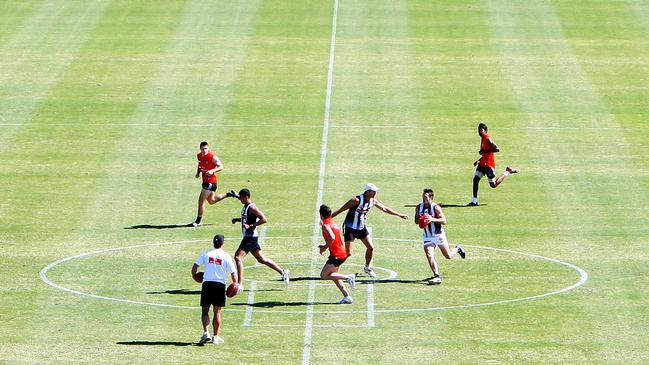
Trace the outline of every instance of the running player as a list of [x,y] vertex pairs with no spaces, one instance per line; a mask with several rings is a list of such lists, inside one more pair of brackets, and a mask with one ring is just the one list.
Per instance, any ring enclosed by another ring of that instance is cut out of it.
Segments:
[[250,190],[246,189],[239,190],[238,198],[243,205],[241,213],[241,218],[233,218],[231,223],[241,222],[243,238],[239,246],[234,255],[239,275],[240,291],[243,291],[243,281],[244,273],[243,260],[248,253],[252,253],[258,262],[267,266],[278,272],[281,276],[286,288],[290,283],[290,270],[285,270],[274,261],[264,255],[258,241],[259,235],[256,227],[267,223],[267,219],[263,212],[252,202]]
[[[221,344],[225,342],[218,334],[221,322],[221,308],[225,306],[225,297],[227,274],[230,274],[232,282],[237,282],[237,270],[232,258],[229,254],[222,249],[224,242],[224,235],[216,234],[213,239],[213,245],[214,249],[201,254],[192,267],[191,271],[192,277],[197,273],[199,266],[204,265],[204,271],[200,302],[202,310],[201,318],[203,329],[203,334],[199,341],[200,345],[210,341],[216,344]],[[209,332],[210,316],[210,307],[213,306],[214,310],[213,324],[214,337],[211,337]]]
[[478,196],[479,182],[484,175],[488,177],[489,185],[493,188],[495,188],[501,184],[508,175],[517,173],[519,171],[511,166],[507,166],[505,172],[500,176],[496,178],[496,170],[495,153],[500,152],[499,148],[489,133],[487,125],[483,123],[479,123],[478,128],[478,133],[481,138],[480,153],[481,157],[472,164],[476,167],[475,174],[473,180],[473,200],[466,206],[478,206]]
[[218,178],[217,174],[223,170],[223,165],[218,156],[211,151],[208,142],[204,141],[200,143],[200,151],[197,155],[198,163],[195,178],[202,176],[202,189],[198,199],[198,210],[196,220],[189,225],[196,227],[202,225],[202,220],[205,210],[205,203],[214,204],[227,197],[236,197],[235,191],[231,190],[224,194],[217,194]]
[[424,216],[428,215],[429,222],[423,229],[423,248],[430,267],[433,273],[433,277],[428,284],[441,284],[442,280],[439,274],[439,268],[434,253],[435,247],[438,247],[446,259],[450,259],[457,253],[464,259],[466,256],[465,252],[459,244],[452,249],[449,248],[445,231],[441,225],[446,225],[447,221],[445,216],[439,204],[433,202],[434,193],[432,189],[428,188],[423,190],[422,198],[422,202],[416,206],[414,220],[417,225],[421,219],[425,219]]
[[332,214],[332,218],[344,211],[347,210],[347,214],[344,221],[344,237],[347,254],[351,256],[352,243],[356,238],[360,239],[366,247],[364,272],[368,274],[372,279],[377,277],[371,266],[373,255],[374,246],[371,235],[366,226],[366,222],[367,214],[371,208],[375,206],[380,210],[388,214],[397,216],[405,220],[409,219],[407,215],[398,212],[380,202],[375,196],[379,189],[376,185],[369,183],[365,185],[364,193],[353,197],[349,200],[340,208]]
[[351,289],[355,289],[355,282],[356,274],[343,275],[339,273],[340,266],[344,263],[348,255],[343,244],[340,227],[336,222],[332,220],[332,211],[327,205],[321,205],[319,211],[321,222],[322,234],[326,244],[318,246],[321,255],[329,248],[330,256],[321,271],[320,276],[322,279],[335,281],[334,282],[343,295],[343,299],[335,304],[352,304],[353,300],[345,286],[344,281],[348,283]]

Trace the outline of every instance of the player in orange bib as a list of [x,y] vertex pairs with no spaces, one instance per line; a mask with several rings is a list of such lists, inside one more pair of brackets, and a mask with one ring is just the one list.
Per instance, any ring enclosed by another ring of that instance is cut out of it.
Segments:
[[478,196],[479,182],[484,175],[488,177],[489,185],[493,188],[495,188],[501,184],[508,175],[517,173],[519,171],[513,167],[507,166],[505,172],[500,176],[496,178],[496,170],[495,153],[500,152],[499,148],[489,133],[487,125],[483,123],[479,123],[478,128],[478,133],[481,138],[480,155],[482,156],[472,164],[477,167],[476,168],[473,180],[473,200],[466,206],[478,206]]
[[332,280],[344,296],[337,304],[352,304],[353,300],[345,286],[344,281],[348,283],[351,289],[355,289],[355,284],[356,274],[344,275],[339,273],[340,266],[344,263],[348,256],[342,237],[340,226],[332,219],[332,211],[327,205],[321,205],[319,211],[321,222],[322,234],[326,244],[318,245],[321,255],[329,248],[330,255],[321,272],[320,277],[325,280]]
[[200,152],[197,154],[198,164],[195,177],[202,176],[202,189],[198,199],[198,210],[196,220],[189,225],[197,228],[202,224],[202,220],[205,210],[205,203],[214,204],[227,197],[237,197],[236,191],[232,190],[224,194],[220,194],[216,193],[218,185],[218,173],[223,170],[223,165],[218,156],[211,151],[208,142],[204,141],[200,143]]

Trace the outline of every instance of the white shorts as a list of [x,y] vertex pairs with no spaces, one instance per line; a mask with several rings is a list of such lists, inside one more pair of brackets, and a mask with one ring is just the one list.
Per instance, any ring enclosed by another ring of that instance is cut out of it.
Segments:
[[442,234],[430,237],[424,237],[423,241],[423,245],[424,247],[431,246],[443,246],[448,245],[447,238],[445,233]]

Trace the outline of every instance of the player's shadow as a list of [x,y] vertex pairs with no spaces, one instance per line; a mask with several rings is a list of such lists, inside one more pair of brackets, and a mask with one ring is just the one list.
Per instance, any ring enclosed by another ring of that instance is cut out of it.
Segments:
[[182,295],[200,295],[202,291],[198,290],[178,289],[172,289],[174,290],[157,291],[147,292],[147,294],[152,294],[156,295],[161,294]]
[[267,301],[262,302],[248,303],[233,303],[230,305],[237,306],[247,306],[263,308],[284,307],[294,307],[312,305],[317,305],[330,304],[332,303],[318,302],[305,302],[301,301],[295,302],[268,301]]
[[[134,225],[126,227],[123,228],[126,229],[166,229],[183,228],[194,227],[190,224],[165,224],[159,225],[145,224],[142,224],[138,225]],[[200,226],[210,226],[214,224],[212,224],[203,224]]]
[[169,341],[120,341],[115,344],[122,345],[129,345],[152,346],[175,346],[179,347],[186,346],[202,346],[204,345],[194,342]]
[[[158,295],[162,294],[177,295],[199,295],[201,294],[201,290],[178,289],[174,289],[170,290],[160,291],[155,291],[147,292],[146,294]],[[265,292],[282,291],[281,289],[255,289],[255,292]]]
[[[485,203],[479,203],[481,204],[477,206],[473,206],[466,204],[456,204],[442,203],[438,203],[440,207],[445,208],[453,208],[457,207],[468,208],[472,208],[477,207],[484,206],[488,205]],[[408,208],[417,207],[417,205],[415,204],[407,204],[403,206],[406,207],[410,207]]]

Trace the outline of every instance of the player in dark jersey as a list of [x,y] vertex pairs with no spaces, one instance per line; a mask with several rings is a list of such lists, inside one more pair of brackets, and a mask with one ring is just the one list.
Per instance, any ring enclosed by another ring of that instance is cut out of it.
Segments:
[[408,215],[400,213],[385,205],[375,198],[376,194],[379,190],[377,186],[371,183],[365,185],[364,193],[353,197],[335,212],[332,214],[332,218],[344,211],[348,211],[344,223],[344,237],[347,254],[351,255],[352,242],[357,238],[361,240],[366,248],[364,272],[368,274],[371,278],[377,278],[371,266],[374,247],[371,235],[365,224],[368,211],[375,206],[380,210],[388,214],[397,216],[404,220],[408,220]]
[[208,142],[204,141],[200,143],[200,151],[197,155],[198,163],[195,178],[202,177],[202,189],[198,199],[198,210],[196,220],[189,225],[197,228],[202,224],[202,220],[205,210],[205,203],[214,204],[227,197],[237,197],[235,191],[231,190],[224,194],[220,194],[216,193],[218,185],[218,173],[223,170],[223,165],[218,156],[211,151]]
[[243,283],[244,271],[243,260],[248,253],[252,253],[258,262],[265,265],[278,272],[281,276],[286,288],[290,283],[290,271],[284,269],[273,260],[264,255],[258,241],[259,237],[257,227],[268,222],[264,213],[252,202],[250,190],[246,189],[241,189],[238,194],[239,199],[243,206],[241,213],[241,218],[233,218],[231,223],[241,222],[243,239],[234,255],[234,257],[239,275],[240,292],[243,290]]
[[495,153],[500,152],[500,149],[488,132],[487,124],[479,123],[478,128],[478,133],[481,138],[480,155],[482,156],[472,164],[477,167],[476,168],[473,180],[473,198],[471,202],[466,205],[471,206],[478,206],[478,195],[479,183],[482,177],[486,175],[491,187],[495,188],[501,184],[505,178],[511,174],[515,174],[519,171],[511,166],[507,166],[505,172],[500,176],[496,178],[496,170]]

